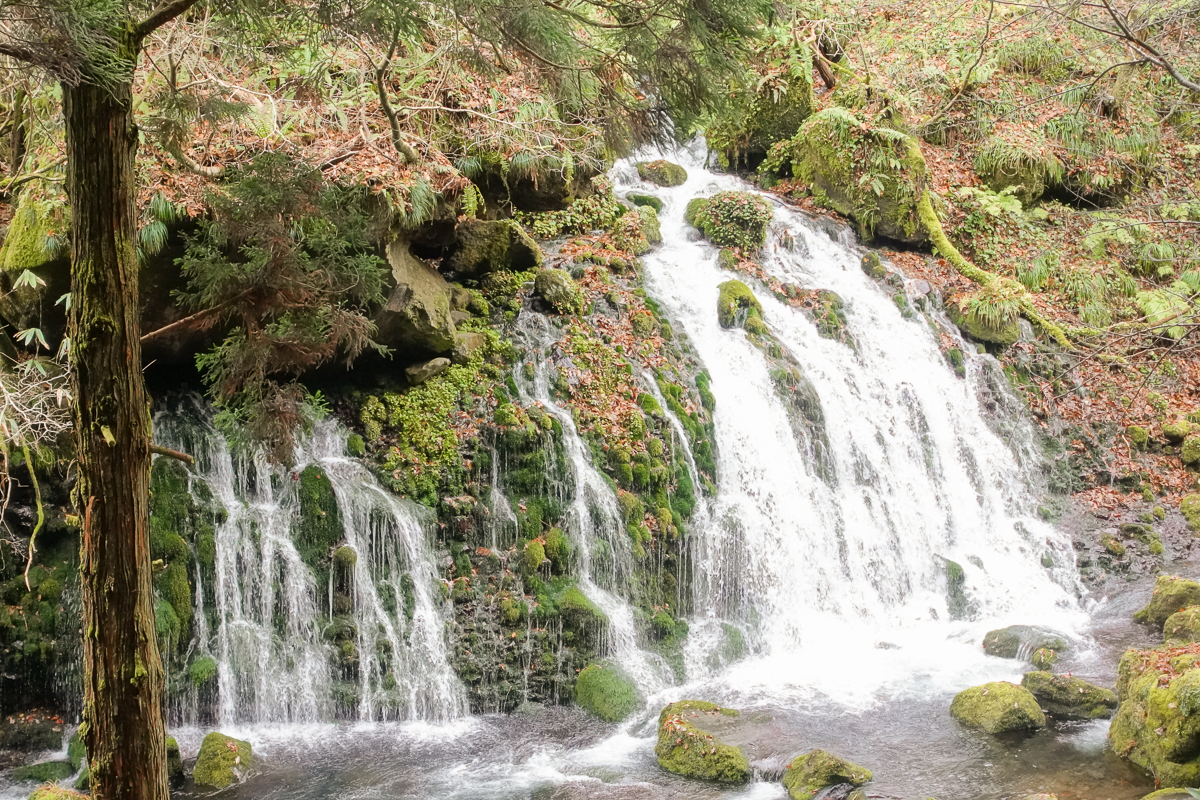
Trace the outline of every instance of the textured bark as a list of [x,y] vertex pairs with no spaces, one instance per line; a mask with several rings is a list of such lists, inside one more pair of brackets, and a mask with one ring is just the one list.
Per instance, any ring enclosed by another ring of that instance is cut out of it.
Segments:
[[117,31],[117,51],[128,67],[128,79],[102,86],[87,83],[63,86],[67,155],[67,187],[72,217],[72,301],[69,326],[74,368],[72,378],[80,470],[76,501],[83,517],[81,556],[85,695],[83,738],[89,756],[92,797],[98,800],[164,800],[168,797],[162,700],[164,681],[155,632],[148,532],[148,503],[151,454],[149,409],[142,375],[138,303],[138,270],[135,252],[135,165],[137,130],[133,121],[130,83],[139,47],[134,34]]

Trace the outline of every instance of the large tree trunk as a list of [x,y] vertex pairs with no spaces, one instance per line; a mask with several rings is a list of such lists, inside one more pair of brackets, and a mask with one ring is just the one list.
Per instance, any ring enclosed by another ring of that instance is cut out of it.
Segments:
[[83,517],[81,556],[85,694],[83,739],[89,756],[92,796],[98,800],[164,800],[168,798],[162,701],[164,678],[156,641],[148,534],[150,451],[150,417],[142,374],[138,306],[138,268],[135,250],[135,160],[138,133],[133,121],[130,81],[137,58],[138,43],[128,36],[116,46],[129,74],[117,84],[63,86],[67,155],[67,186],[72,218],[72,298],[69,327],[80,477],[75,498]]

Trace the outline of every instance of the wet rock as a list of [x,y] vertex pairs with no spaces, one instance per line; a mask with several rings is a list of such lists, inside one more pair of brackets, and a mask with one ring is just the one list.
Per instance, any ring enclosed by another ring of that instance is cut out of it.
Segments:
[[1200,641],[1200,606],[1190,606],[1173,614],[1163,623],[1163,636],[1165,644],[1169,647],[1176,647]]
[[636,165],[639,176],[644,180],[665,187],[672,187],[682,185],[687,179],[687,172],[683,167],[661,159],[648,162],[640,162]]
[[444,266],[458,274],[474,277],[497,270],[508,270],[516,272],[539,268],[543,262],[543,254],[538,245],[512,220],[489,221],[479,220],[466,220],[459,225],[455,233],[455,239]]
[[848,798],[853,797],[853,789],[873,779],[872,772],[824,750],[815,750],[805,754],[796,756],[787,767],[782,781],[792,800],[811,800],[814,796]]
[[751,776],[750,763],[740,748],[723,742],[719,737],[722,718],[737,717],[740,712],[703,701],[685,700],[665,706],[659,715],[658,738],[655,753],[661,767],[675,774],[726,784],[739,784],[747,782]]
[[[1006,658],[1019,658],[1028,660],[1039,650],[1049,650],[1057,654],[1065,651],[1069,647],[1064,639],[1051,631],[1031,626],[1016,625],[1005,628],[991,631],[984,636],[983,648],[988,655]],[[1046,664],[1046,653],[1039,660]]]
[[575,695],[578,704],[596,716],[608,722],[621,722],[641,706],[642,701],[635,683],[613,664],[592,664],[580,672],[576,682]]
[[241,741],[215,731],[208,734],[202,742],[197,761],[193,770],[193,780],[197,786],[211,787],[220,789],[239,781],[253,763],[252,747],[248,742]]
[[1058,720],[1081,720],[1110,718],[1119,704],[1115,692],[1095,685],[1081,679],[1054,674],[1044,671],[1035,671],[1024,674],[1021,685],[1032,693],[1046,713]]
[[762,315],[762,307],[750,288],[742,282],[737,280],[730,280],[719,284],[718,309],[718,317],[720,325],[725,328],[740,327],[746,327],[751,318],[755,318],[761,321]]
[[37,720],[27,722],[19,715],[5,719],[0,718],[0,750],[13,750],[23,752],[33,752],[45,750],[56,750],[61,747],[63,736],[61,725],[49,720]]
[[537,272],[535,276],[534,291],[559,313],[582,313],[583,299],[578,286],[572,278],[565,271],[553,269],[544,269]]
[[56,782],[71,776],[75,771],[69,761],[48,761],[22,767],[13,770],[10,775],[11,780],[16,783],[33,783]]
[[425,352],[440,353],[450,350],[454,344],[455,329],[450,309],[453,290],[436,269],[410,253],[407,242],[396,241],[387,246],[387,256],[395,285],[384,307],[375,316],[374,321],[377,327],[376,341],[393,348],[414,349]]
[[1158,790],[1142,797],[1141,800],[1193,800],[1193,796],[1186,789],[1180,788],[1167,788]]
[[952,701],[950,714],[962,724],[981,729],[992,735],[1011,731],[1034,730],[1045,727],[1046,719],[1035,697],[1027,689],[1008,682],[993,682],[970,688],[959,693]]
[[651,195],[639,194],[632,193],[627,196],[628,201],[636,206],[648,206],[653,208],[657,213],[661,213],[663,206],[662,200]]
[[1016,343],[1020,337],[1020,327],[1018,318],[1013,319],[1006,323],[996,326],[989,325],[976,317],[970,310],[955,302],[947,302],[946,309],[947,315],[954,324],[971,340],[996,345],[1000,347],[1007,347]]
[[405,371],[406,378],[411,385],[418,385],[446,371],[451,363],[449,358],[437,358],[408,367]]
[[1160,576],[1156,581],[1151,599],[1144,608],[1135,613],[1134,620],[1137,622],[1158,627],[1162,626],[1170,616],[1187,607],[1200,604],[1200,584],[1174,576]]
[[165,742],[168,780],[171,787],[182,787],[186,781],[186,772],[178,743],[174,737],[167,737]]
[[1183,648],[1160,648],[1126,651],[1119,662],[1117,692],[1121,703],[1109,729],[1110,747],[1119,755],[1153,776],[1160,785],[1194,786],[1200,781],[1200,671],[1197,667],[1200,657],[1191,646]]
[[486,345],[486,337],[483,333],[470,332],[456,334],[454,346],[451,357],[452,361],[457,364],[466,364],[472,356]]

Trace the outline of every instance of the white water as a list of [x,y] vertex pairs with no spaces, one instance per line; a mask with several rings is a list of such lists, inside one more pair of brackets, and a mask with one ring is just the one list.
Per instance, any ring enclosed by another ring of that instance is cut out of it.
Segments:
[[[298,474],[308,465],[317,465],[330,480],[341,512],[345,543],[358,554],[351,581],[353,640],[358,656],[356,717],[361,721],[385,719],[444,721],[467,714],[466,694],[449,665],[445,644],[443,603],[437,592],[429,530],[414,507],[381,487],[360,461],[342,457],[346,432],[331,421],[324,421],[298,446],[293,471],[271,466],[261,454],[232,453],[224,438],[204,422],[204,411],[193,409],[184,413],[160,415],[156,422],[156,439],[195,456],[194,479],[203,481],[229,513],[216,532],[215,594],[218,624],[210,631],[203,614],[203,594],[197,573],[196,654],[209,654],[218,662],[219,723],[304,724],[333,718],[335,678],[325,628],[329,623],[332,588],[318,585],[292,542],[292,530],[299,522]],[[415,600],[411,621],[406,616],[403,581],[407,574]]]
[[[693,521],[695,636],[690,664],[701,678],[704,661],[696,647],[712,644],[715,624],[729,619],[752,629],[754,657],[734,667],[718,680],[750,702],[822,695],[857,707],[894,694],[941,692],[1013,674],[1013,663],[984,657],[978,645],[984,631],[1010,623],[1042,624],[1073,634],[1086,620],[1076,601],[1073,553],[1066,538],[1035,517],[1030,477],[988,424],[975,389],[981,358],[970,358],[968,380],[958,379],[942,359],[934,333],[922,317],[905,321],[891,297],[863,273],[848,230],[835,238],[803,215],[778,206],[762,260],[766,271],[783,281],[840,294],[856,348],[818,336],[815,324],[751,279],[717,268],[717,249],[701,241],[681,217],[688,199],[726,189],[747,190],[742,180],[708,173],[695,158],[684,157],[690,178],[683,186],[665,190],[639,181],[630,161],[612,170],[618,191],[650,192],[662,199],[662,246],[643,257],[647,290],[687,338],[712,377],[720,490],[707,517],[702,506]],[[806,447],[798,444],[770,377],[766,359],[741,330],[722,330],[717,321],[718,284],[735,277],[754,288],[772,333],[794,355],[821,398],[834,477],[822,480]],[[951,622],[946,600],[945,558],[962,565],[974,611],[970,622]],[[785,232],[797,242],[792,252],[777,243]],[[1041,557],[1050,553],[1056,569],[1042,568]],[[1026,425],[1015,436],[1031,436]]]

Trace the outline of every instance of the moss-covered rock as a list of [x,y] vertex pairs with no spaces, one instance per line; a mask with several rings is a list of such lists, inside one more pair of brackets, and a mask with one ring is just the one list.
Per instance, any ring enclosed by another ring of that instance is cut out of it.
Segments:
[[1014,318],[999,326],[989,324],[958,302],[951,301],[946,303],[947,316],[964,334],[974,341],[992,344],[1002,347],[1008,347],[1016,343],[1020,336],[1020,328],[1018,319]]
[[216,676],[217,670],[217,662],[210,656],[204,656],[197,659],[190,665],[188,673],[189,679],[196,688],[204,686]]
[[1142,450],[1146,449],[1149,443],[1149,434],[1144,428],[1134,425],[1126,428],[1126,434],[1131,444],[1136,448]]
[[87,762],[85,747],[78,732],[76,732],[70,739],[68,743],[68,760],[72,767],[73,771],[77,771]]
[[986,634],[983,641],[983,648],[988,655],[1006,658],[1029,658],[1036,650],[1043,649],[1063,652],[1069,647],[1063,638],[1047,630],[1031,626],[1016,625],[991,631]]
[[722,327],[729,328],[744,326],[747,320],[752,317],[762,318],[762,309],[761,305],[748,286],[740,281],[736,280],[730,280],[719,284],[718,309],[718,318]]
[[981,729],[991,734],[1045,728],[1046,719],[1034,695],[1023,687],[1007,682],[992,682],[964,690],[954,697],[950,710],[951,715],[962,724]]
[[722,166],[727,169],[741,166],[754,167],[764,159],[772,146],[793,136],[815,108],[811,69],[791,69],[783,75],[762,76],[747,89],[733,92],[729,103],[716,117],[705,133],[709,146],[717,151]]
[[809,800],[823,789],[833,785],[848,784],[857,788],[874,778],[872,772],[824,750],[815,750],[795,757],[787,767],[783,777],[783,783],[793,800]]
[[649,245],[654,245],[661,244],[663,239],[657,210],[651,206],[640,206],[637,210],[637,214],[640,220],[642,233]]
[[1134,621],[1161,628],[1170,616],[1190,606],[1200,605],[1200,583],[1173,576],[1160,576],[1156,581],[1151,599],[1144,608],[1135,613]]
[[809,117],[790,141],[776,145],[763,168],[778,171],[788,165],[795,176],[811,186],[817,200],[856,222],[866,238],[876,235],[913,244],[925,244],[929,237],[917,214],[918,193],[929,184],[930,177],[923,159],[911,149],[909,137],[894,130],[864,126],[852,112],[833,106]]
[[628,201],[636,206],[645,206],[652,207],[657,213],[661,213],[663,206],[662,200],[651,195],[641,194],[634,194],[632,193],[627,196]]
[[1196,669],[1200,657],[1192,646],[1181,648],[1162,648],[1126,651],[1119,663],[1117,689],[1120,705],[1110,726],[1109,741],[1113,750],[1153,776],[1160,785],[1194,786],[1200,783],[1200,669]]
[[[19,716],[8,720],[0,716],[0,750],[10,750],[27,753],[48,750],[58,750],[62,745],[62,736],[61,726],[49,719],[28,721]],[[0,611],[5,608],[0,604]]]
[[1141,800],[1193,800],[1194,796],[1185,789],[1179,788],[1168,788],[1164,789],[1160,789],[1142,797]]
[[1060,658],[1060,651],[1049,648],[1037,648],[1031,655],[1029,659],[1030,663],[1038,670],[1047,670],[1055,664]]
[[[47,249],[52,231],[60,231],[54,239],[61,244],[66,241],[61,232],[65,224],[65,206],[40,198],[35,191],[22,191],[0,251],[0,320],[7,321],[16,331],[39,326],[53,343],[65,329],[65,317],[60,306],[53,303],[64,292],[70,291],[69,261],[62,253]],[[26,270],[31,270],[46,286],[15,288],[12,282]]]
[[448,351],[453,347],[456,330],[451,315],[452,288],[435,268],[411,253],[408,242],[394,241],[387,246],[386,253],[392,280],[392,287],[386,303],[372,318],[377,329],[374,339],[388,346],[421,353],[439,353]]
[[1181,499],[1180,510],[1192,531],[1200,531],[1200,494],[1190,494]]
[[1064,166],[1054,154],[1054,147],[1047,140],[1011,139],[996,135],[983,144],[973,160],[976,172],[987,186],[997,193],[1007,191],[1019,199],[1023,205],[1028,207],[1042,197],[1048,188],[1060,186],[1065,173]]
[[1070,720],[1106,719],[1113,715],[1118,705],[1116,693],[1078,678],[1052,674],[1046,671],[1035,671],[1024,674],[1021,685],[1030,691],[1038,701],[1044,711],[1056,719]]
[[745,192],[723,191],[707,198],[694,198],[685,209],[685,221],[694,227],[713,243],[727,247],[738,247],[747,252],[757,251],[765,243],[767,227],[774,215],[774,209],[770,202],[761,196]]
[[1193,431],[1193,425],[1185,419],[1180,419],[1170,422],[1161,424],[1161,431],[1164,438],[1169,444],[1176,445],[1180,445]]
[[874,280],[884,280],[887,276],[887,270],[884,266],[878,254],[872,252],[866,254],[861,261],[861,266],[864,273]]
[[335,546],[344,536],[340,509],[330,480],[321,467],[313,463],[299,473],[299,516],[292,533],[292,538],[301,557],[310,567],[318,570],[320,576],[327,576],[329,558]]
[[681,185],[687,181],[687,172],[683,167],[661,159],[653,161],[637,163],[636,167],[639,175],[642,179],[663,187],[672,187]]
[[615,666],[608,664],[592,664],[581,671],[578,676],[575,688],[575,697],[578,704],[596,716],[608,722],[621,722],[641,706],[642,701],[635,683]]
[[747,782],[751,776],[749,761],[739,748],[726,744],[705,730],[705,721],[707,716],[739,713],[704,701],[686,700],[667,705],[659,714],[658,741],[654,752],[661,767],[675,774],[726,784],[739,784]]
[[450,254],[446,261],[446,268],[463,275],[476,276],[498,270],[506,270],[517,272],[540,268],[544,259],[540,246],[513,220],[490,221],[480,220],[466,220],[457,226]]
[[236,739],[215,731],[208,734],[203,740],[193,772],[193,779],[196,785],[221,789],[239,781],[246,771],[252,766],[253,760],[251,745],[247,742]]
[[1196,642],[1200,642],[1200,605],[1185,608],[1173,614],[1164,622],[1163,629],[1164,643],[1170,647],[1182,646]]
[[53,783],[69,777],[75,773],[70,761],[48,761],[16,768],[9,774],[12,781],[18,783],[34,782],[38,783],[49,782]]
[[167,737],[165,741],[168,782],[173,787],[181,787],[186,781],[186,772],[179,745],[174,737]]
[[553,269],[542,269],[535,274],[534,289],[558,314],[577,314],[583,311],[583,296],[578,286],[569,274],[561,270]]
[[[82,800],[88,796],[59,786],[48,785],[40,787],[29,796],[28,800]],[[76,788],[80,788],[77,784]]]

